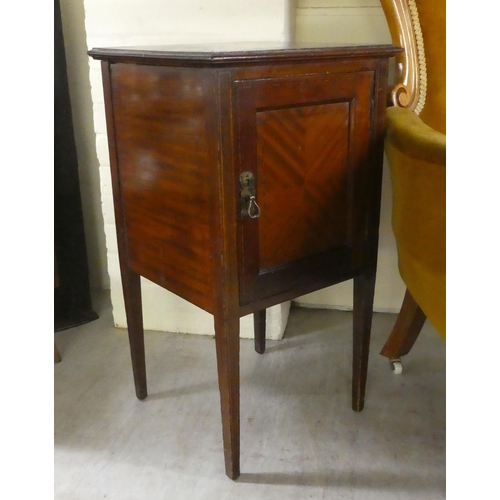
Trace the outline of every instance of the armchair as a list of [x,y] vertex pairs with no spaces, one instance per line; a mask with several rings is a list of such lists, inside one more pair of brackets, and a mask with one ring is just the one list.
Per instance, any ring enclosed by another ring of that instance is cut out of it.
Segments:
[[380,354],[389,358],[395,373],[402,372],[401,357],[409,353],[427,317],[444,339],[446,328],[446,217],[445,213],[446,175],[446,83],[445,79],[446,59],[446,0],[381,0],[382,5],[394,43],[403,47],[405,52],[396,56],[396,84],[392,90],[390,98],[392,106],[387,109],[387,127],[385,149],[390,167],[393,193],[392,224],[397,246],[399,272],[407,288],[401,309],[392,332]]

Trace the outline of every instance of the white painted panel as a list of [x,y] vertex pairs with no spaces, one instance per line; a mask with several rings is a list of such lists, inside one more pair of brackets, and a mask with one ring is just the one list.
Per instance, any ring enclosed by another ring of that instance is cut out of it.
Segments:
[[307,9],[297,9],[296,30],[295,36],[297,41],[343,43],[391,43],[390,35],[383,11],[380,7],[321,8]]

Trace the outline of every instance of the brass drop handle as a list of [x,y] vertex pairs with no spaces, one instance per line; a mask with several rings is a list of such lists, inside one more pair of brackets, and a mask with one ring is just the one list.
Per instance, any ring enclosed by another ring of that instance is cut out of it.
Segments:
[[260,217],[261,213],[261,212],[260,208],[255,199],[255,196],[251,196],[249,200],[249,204],[247,212],[250,218],[256,218]]
[[260,217],[261,213],[261,210],[256,200],[255,185],[255,180],[254,176],[251,172],[245,171],[239,176],[240,186],[240,198],[242,213],[242,215],[247,216],[254,219]]

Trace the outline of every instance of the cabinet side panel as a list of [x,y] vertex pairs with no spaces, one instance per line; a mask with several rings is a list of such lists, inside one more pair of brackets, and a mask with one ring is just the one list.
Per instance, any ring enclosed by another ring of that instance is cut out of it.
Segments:
[[111,77],[119,179],[124,211],[129,262],[131,269],[211,313],[212,307],[211,267],[210,256],[209,202],[210,148],[214,146],[209,139],[208,120],[212,107],[214,88],[210,72],[186,68],[174,68],[127,64],[111,65]]

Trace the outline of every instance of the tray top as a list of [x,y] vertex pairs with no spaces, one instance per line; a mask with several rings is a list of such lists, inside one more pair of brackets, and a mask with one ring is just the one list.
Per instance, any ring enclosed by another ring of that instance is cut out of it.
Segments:
[[383,45],[349,44],[340,45],[313,43],[281,42],[223,42],[218,43],[172,45],[99,48],[92,49],[87,53],[95,59],[106,60],[112,62],[137,62],[155,61],[160,64],[171,63],[178,65],[222,66],[246,63],[263,62],[291,61],[300,59],[315,60],[355,57],[390,57],[404,50],[392,44]]

